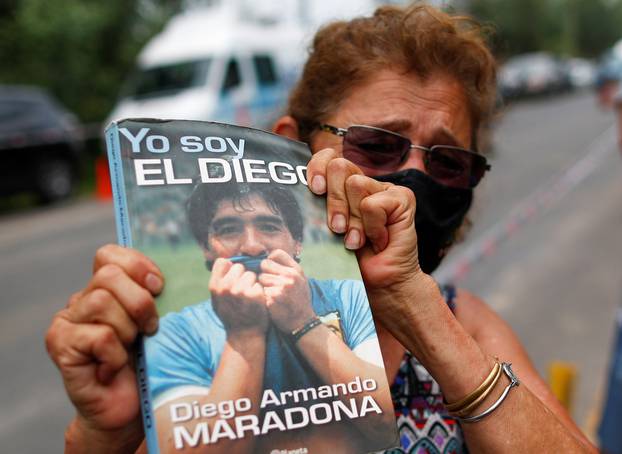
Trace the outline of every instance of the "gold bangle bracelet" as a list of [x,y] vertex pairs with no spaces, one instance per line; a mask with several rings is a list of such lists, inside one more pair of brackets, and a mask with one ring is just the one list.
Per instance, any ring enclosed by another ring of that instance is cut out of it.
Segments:
[[492,392],[495,388],[502,374],[503,369],[500,365],[496,375],[488,388],[484,390],[480,396],[472,402],[466,406],[456,411],[449,413],[453,416],[458,416],[462,417],[466,416],[471,412],[487,398]]
[[493,412],[502,404],[513,387],[519,386],[520,382],[517,376],[513,372],[509,363],[502,363],[502,370],[510,380],[510,382],[506,387],[499,398],[488,408],[478,415],[463,417],[456,416],[456,419],[461,422],[468,423],[475,423],[485,418]]
[[495,360],[495,364],[493,368],[489,374],[483,382],[472,392],[462,399],[456,402],[452,403],[445,403],[445,406],[449,412],[458,412],[463,408],[467,406],[480,397],[482,393],[486,391],[501,369],[501,366],[498,360]]

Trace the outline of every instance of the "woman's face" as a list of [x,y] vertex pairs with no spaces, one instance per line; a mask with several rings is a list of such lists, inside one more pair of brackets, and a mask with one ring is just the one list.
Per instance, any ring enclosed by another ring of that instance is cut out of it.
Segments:
[[[471,142],[471,134],[472,128],[466,96],[462,85],[450,76],[432,75],[425,81],[412,74],[402,74],[393,70],[384,70],[379,73],[353,90],[349,96],[342,101],[337,111],[328,118],[323,119],[324,123],[341,128],[356,125],[374,126],[396,132],[409,138],[413,144],[428,147],[435,145],[451,145],[469,149]],[[318,131],[311,138],[311,148],[314,153],[328,147],[341,150],[342,138],[324,131]],[[406,160],[397,170],[412,168],[425,171],[421,152],[413,149]],[[378,170],[365,169],[366,174],[371,176],[387,173]]]

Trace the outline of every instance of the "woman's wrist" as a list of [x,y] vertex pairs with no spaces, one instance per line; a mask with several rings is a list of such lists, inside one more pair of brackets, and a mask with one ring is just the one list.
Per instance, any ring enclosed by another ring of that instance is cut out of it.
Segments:
[[78,454],[87,453],[91,454],[106,453],[116,454],[135,453],[145,437],[142,428],[140,420],[132,423],[125,427],[118,430],[103,430],[95,428],[85,419],[78,415],[70,423],[65,432],[65,454]]
[[435,331],[434,335],[431,334],[420,340],[418,351],[413,353],[422,364],[430,373],[438,383],[446,400],[450,402],[460,400],[477,388],[487,376],[494,365],[495,360],[484,353],[476,342],[462,327],[455,319],[453,321],[442,323],[429,325],[429,331]]
[[446,303],[438,285],[432,277],[421,272],[413,276],[407,281],[402,282],[399,287],[382,289],[370,292],[370,297],[375,311],[384,307],[399,308],[390,310],[380,315],[383,324],[402,345],[414,355],[438,382],[448,401],[458,400],[474,390],[485,378],[494,364],[494,360],[486,356],[476,342],[464,329],[456,319]]
[[[420,271],[396,285],[368,290],[370,300],[373,306],[374,312],[383,324],[398,340],[403,341],[395,334],[402,334],[409,335],[424,330],[428,324],[428,320],[436,320],[453,316],[444,301],[438,285],[432,277]],[[407,345],[402,342],[405,347],[411,349],[413,345]]]

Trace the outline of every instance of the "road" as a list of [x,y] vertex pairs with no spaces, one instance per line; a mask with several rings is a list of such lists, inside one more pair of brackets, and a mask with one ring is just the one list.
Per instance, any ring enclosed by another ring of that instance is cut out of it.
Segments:
[[[538,189],[547,188],[558,174],[594,149],[593,141],[598,138],[607,151],[591,172],[572,190],[554,202],[548,210],[537,213],[508,239],[501,242],[461,280],[460,284],[482,297],[514,327],[540,371],[545,374],[549,361],[562,360],[574,363],[578,369],[579,379],[573,415],[580,426],[591,432],[603,383],[613,328],[613,314],[622,297],[622,242],[620,236],[622,221],[622,163],[615,147],[611,114],[598,111],[590,94],[580,93],[561,97],[519,103],[509,108],[495,126],[493,168],[478,192],[477,203],[472,214],[474,225],[466,242],[456,248],[448,259],[455,262],[494,225],[503,221],[516,205]],[[0,217],[0,356],[2,360],[0,398],[0,443],[3,452],[33,453],[62,451],[64,426],[74,413],[66,400],[57,371],[47,358],[43,342],[44,332],[54,312],[63,307],[69,295],[88,280],[93,251],[100,245],[115,240],[114,223],[111,204],[80,200],[60,206]]]

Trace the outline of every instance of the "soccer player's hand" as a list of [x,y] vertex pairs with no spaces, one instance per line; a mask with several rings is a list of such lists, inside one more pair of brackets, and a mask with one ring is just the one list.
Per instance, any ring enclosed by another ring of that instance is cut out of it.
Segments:
[[311,293],[307,279],[300,265],[285,251],[278,249],[271,252],[266,259],[262,261],[259,281],[266,296],[267,305],[271,319],[280,330],[286,333],[290,333],[304,325],[307,321],[315,315],[311,303]]
[[257,281],[257,276],[254,272],[248,271],[240,264],[235,264],[225,258],[219,258],[214,263],[210,280],[209,289],[211,293],[213,307],[224,325],[228,335],[239,334],[257,334],[264,335],[267,330],[269,319],[266,306],[266,299],[262,287]]
[[162,289],[164,281],[159,268],[142,254],[134,250],[114,245],[108,245],[99,249],[94,257],[93,275],[85,288],[72,296],[66,307],[55,315],[46,335],[46,346],[50,356],[60,370],[66,390],[78,413],[67,433],[68,451],[73,442],[82,444],[88,452],[98,452],[98,447],[107,447],[111,453],[115,447],[136,447],[144,437],[140,415],[138,390],[132,358],[138,333],[152,334],[157,330],[158,321],[154,298]]

